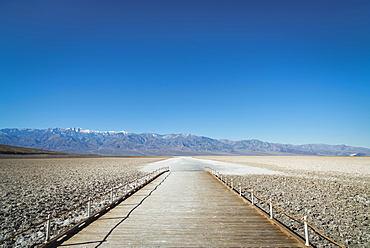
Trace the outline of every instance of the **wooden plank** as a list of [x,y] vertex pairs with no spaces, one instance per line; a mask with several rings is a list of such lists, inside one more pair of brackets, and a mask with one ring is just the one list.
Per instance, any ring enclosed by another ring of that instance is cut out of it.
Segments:
[[161,176],[125,201],[104,215],[61,245],[63,247],[111,247],[134,246],[189,247],[209,246],[228,247],[233,246],[254,247],[258,246],[289,247],[303,247],[305,245],[283,232],[264,217],[256,212],[254,208],[244,202],[206,172],[190,171],[174,171],[164,181],[165,175]]

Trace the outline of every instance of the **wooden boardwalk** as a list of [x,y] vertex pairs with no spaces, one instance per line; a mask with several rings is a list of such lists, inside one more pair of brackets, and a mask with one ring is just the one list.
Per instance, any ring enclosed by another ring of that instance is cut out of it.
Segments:
[[207,172],[191,171],[175,171],[170,174],[166,173],[155,180],[65,242],[60,246],[65,247],[120,247],[124,246],[159,247],[268,247],[304,247],[304,244],[291,237],[259,213],[251,206],[234,194]]

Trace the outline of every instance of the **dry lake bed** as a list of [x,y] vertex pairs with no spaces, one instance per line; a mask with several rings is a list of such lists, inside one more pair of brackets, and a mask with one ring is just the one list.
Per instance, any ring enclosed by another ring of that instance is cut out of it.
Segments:
[[[165,159],[163,158],[126,158],[102,157],[100,158],[61,158],[19,159],[0,159],[0,200],[1,204],[0,213],[0,240],[40,222],[48,217],[48,215],[54,215],[74,207],[85,201],[90,197],[92,198],[106,192],[112,188],[130,181],[146,173],[139,171],[140,167],[146,164]],[[15,246],[22,247],[27,247],[31,239],[36,240],[44,237],[43,230],[36,229],[35,233],[27,234],[17,240]]]
[[[4,238],[37,223],[46,218],[48,214],[55,214],[73,207],[91,197],[101,194],[116,186],[120,185],[159,167],[170,166],[170,170],[203,170],[205,166],[210,166],[233,178],[235,182],[242,184],[246,189],[253,189],[258,196],[272,200],[278,206],[289,213],[301,217],[307,214],[309,222],[321,231],[340,243],[349,247],[363,247],[370,246],[370,157],[240,157],[214,156],[216,157],[172,158],[116,158],[108,157],[104,158],[16,159],[0,159],[0,199],[1,203],[0,214],[1,231],[0,239]],[[18,246],[28,246],[31,240],[42,236],[41,230],[37,230],[35,234],[22,237],[16,241]],[[288,219],[283,222],[300,232],[302,226]],[[319,241],[319,247],[327,246],[324,241]],[[285,218],[276,213],[276,217]]]
[[[247,157],[219,156],[217,157],[198,157],[200,158],[232,163],[266,169],[278,172],[278,174],[242,175],[231,176],[235,182],[243,185],[246,189],[251,189],[259,196],[266,199],[270,199],[283,210],[298,217],[307,216],[309,222],[334,240],[348,247],[370,247],[370,157],[332,157],[302,156],[260,157],[254,156]],[[277,215],[283,222],[299,232],[303,228],[297,223],[279,214]],[[320,241],[318,247],[327,245],[324,241]]]

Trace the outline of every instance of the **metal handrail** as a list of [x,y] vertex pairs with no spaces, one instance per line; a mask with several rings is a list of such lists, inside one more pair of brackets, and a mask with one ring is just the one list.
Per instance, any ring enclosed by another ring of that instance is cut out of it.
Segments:
[[[72,212],[77,209],[89,203],[88,210],[88,215],[91,216],[90,207],[90,203],[107,195],[111,193],[111,195],[115,191],[134,184],[132,191],[143,186],[149,181],[154,178],[160,174],[169,170],[169,167],[163,167],[151,172],[146,174],[139,178],[132,180],[125,184],[114,188],[106,192],[95,197],[91,198],[72,208],[60,213],[53,216],[48,215],[48,218],[11,236],[0,241],[0,244],[3,244],[4,242],[12,240],[18,236],[27,232],[30,230],[40,226],[47,223],[46,230],[46,237],[45,242],[50,241],[50,222],[51,220]],[[105,208],[104,206],[97,211],[99,211]],[[125,189],[125,195],[129,193]],[[112,196],[111,201],[113,201]]]
[[244,188],[239,184],[235,185],[232,179],[230,179],[226,176],[220,173],[214,169],[210,167],[206,167],[204,168],[209,169],[212,174],[226,184],[229,188],[238,192],[235,188],[235,186],[239,186],[239,194],[241,197],[243,193],[248,192],[246,193],[251,193],[251,201],[252,205],[256,205],[254,203],[254,197],[255,197],[260,200],[266,202],[270,204],[270,216],[271,220],[273,218],[272,207],[273,207],[279,211],[287,216],[296,220],[299,220],[303,222],[305,226],[305,239],[306,243],[305,244],[306,246],[310,246],[308,236],[307,226],[308,226],[315,232],[330,242],[342,248],[346,247],[342,245],[327,236],[320,231],[306,220],[306,216],[302,217],[304,218],[297,217],[286,212],[281,209],[275,204],[273,203],[271,199],[270,200],[264,199],[256,195],[253,191],[254,190],[248,190]]

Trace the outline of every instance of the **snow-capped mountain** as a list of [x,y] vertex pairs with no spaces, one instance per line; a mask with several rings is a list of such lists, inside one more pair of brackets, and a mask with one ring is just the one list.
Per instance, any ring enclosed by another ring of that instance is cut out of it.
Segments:
[[37,129],[7,129],[0,130],[0,144],[41,149],[63,152],[120,156],[137,156],[166,155],[298,155],[322,155],[339,156],[370,155],[370,149],[340,145],[330,145],[318,144],[298,145],[282,144],[265,142],[258,140],[242,140],[238,141],[224,140],[217,140],[206,137],[189,134],[172,134],[164,135],[148,133],[136,134],[124,131],[97,131],[80,128],[59,128]]
[[101,135],[106,136],[121,135],[125,135],[129,134],[129,132],[123,131],[97,131],[80,128],[59,128],[37,129],[18,129],[14,128],[12,129],[4,129],[0,130],[0,134],[4,133],[16,135],[24,135],[38,133],[49,133],[69,135],[77,135],[80,133],[86,134]]
[[[97,131],[91,130],[80,128],[68,128],[64,129],[59,129],[60,130],[69,131],[77,133],[79,132],[84,133],[96,134],[111,135],[117,135],[121,134],[125,135],[129,134],[129,132],[123,131]],[[58,129],[58,128],[53,128],[52,131],[54,131]]]

